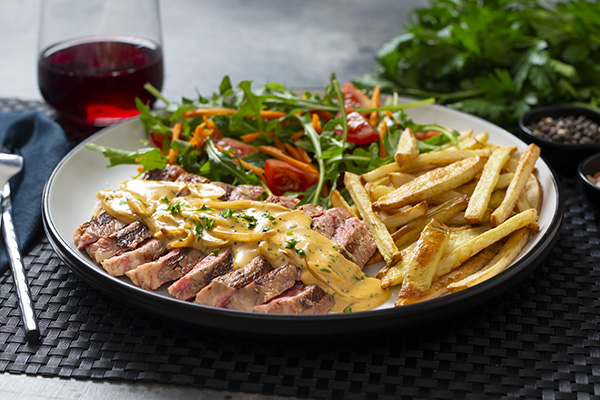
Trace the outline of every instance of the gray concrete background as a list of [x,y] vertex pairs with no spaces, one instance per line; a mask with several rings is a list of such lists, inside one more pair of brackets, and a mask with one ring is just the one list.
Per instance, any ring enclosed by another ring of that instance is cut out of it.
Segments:
[[[253,80],[257,85],[270,81],[281,82],[292,88],[316,88],[327,84],[331,72],[335,72],[341,82],[370,71],[375,67],[374,55],[382,44],[403,31],[402,26],[411,8],[427,4],[424,0],[161,0],[163,39],[166,61],[166,78],[163,92],[167,98],[178,100],[182,96],[193,97],[198,91],[205,95],[214,92],[224,75],[229,75],[234,83],[244,80]],[[0,399],[130,399],[244,399],[248,400],[275,399],[279,397],[224,392],[171,385],[48,378],[6,374],[0,374]],[[0,0],[0,97],[41,100],[36,81],[37,38],[41,0]]]

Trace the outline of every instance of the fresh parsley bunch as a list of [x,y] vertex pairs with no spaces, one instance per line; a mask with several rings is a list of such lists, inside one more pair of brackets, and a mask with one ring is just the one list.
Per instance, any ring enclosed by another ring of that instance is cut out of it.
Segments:
[[597,107],[600,96],[600,4],[594,0],[548,1],[533,0],[431,0],[429,8],[415,8],[406,27],[406,33],[391,40],[382,47],[377,55],[378,66],[375,72],[356,79],[355,83],[364,87],[382,86],[382,90],[393,91],[412,97],[434,97],[438,102],[459,110],[480,116],[508,129],[514,128],[519,117],[533,107],[538,105],[570,103]]

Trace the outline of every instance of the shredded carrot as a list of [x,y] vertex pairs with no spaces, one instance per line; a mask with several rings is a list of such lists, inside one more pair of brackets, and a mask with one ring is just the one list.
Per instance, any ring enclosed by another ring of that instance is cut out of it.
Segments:
[[304,131],[299,131],[291,135],[290,139],[294,141],[299,141],[304,134]]
[[312,125],[316,132],[320,134],[322,132],[322,128],[319,116],[318,114],[314,113],[312,116]]
[[260,132],[253,132],[255,133],[251,133],[240,136],[241,140],[247,143],[254,141],[259,138]]
[[312,161],[306,150],[301,147],[297,145],[296,148],[301,157],[301,161],[302,160],[307,163],[312,164]]
[[[371,100],[371,108],[378,108],[380,104],[380,86],[378,85],[376,86],[375,86]],[[371,125],[376,126],[379,114],[380,113],[376,111],[372,111],[369,118]]]
[[[183,126],[183,122],[179,122],[174,125],[174,126],[171,132],[171,141],[176,140],[174,139],[179,139],[182,131]],[[169,163],[173,163],[177,155],[177,151],[173,149],[169,149],[168,157]]]
[[306,172],[313,173],[318,173],[317,169],[312,165],[312,164],[297,160],[287,155],[281,151],[277,148],[272,146],[259,146],[258,149],[263,152],[288,163]]
[[[235,109],[223,108],[200,108],[198,109],[190,110],[185,112],[182,116],[182,118],[190,118],[202,116],[227,115],[233,115],[236,111]],[[284,117],[288,114],[282,111],[266,110],[260,110],[259,113],[262,118],[266,120],[275,119]],[[247,117],[251,117],[248,114]]]
[[385,111],[386,117],[387,117],[391,119],[393,118],[393,114],[392,111],[388,110]]
[[138,165],[137,170],[139,173],[143,172],[144,168],[143,166],[139,166]]
[[285,147],[283,143],[279,138],[275,136],[273,139],[274,139],[274,143],[277,148],[285,154],[286,152],[286,151]]
[[296,148],[296,146],[294,146],[288,143],[285,143],[284,145],[287,152],[288,153],[294,158],[300,161],[304,162],[303,158],[302,157],[298,152]]
[[323,186],[322,191],[322,195],[323,197],[327,197],[329,196],[328,189],[326,186]]
[[387,156],[387,152],[385,149],[383,142],[383,137],[387,132],[387,125],[384,121],[381,125],[379,132],[379,153],[381,158],[386,158]]
[[244,168],[251,171],[256,175],[262,180],[264,179],[264,169],[256,166],[238,158],[237,158],[233,160],[235,163],[240,165]]
[[192,137],[190,140],[190,144],[194,146],[199,150],[202,150],[206,138],[210,137],[214,133],[212,129],[206,129],[207,122],[204,122],[196,127]]

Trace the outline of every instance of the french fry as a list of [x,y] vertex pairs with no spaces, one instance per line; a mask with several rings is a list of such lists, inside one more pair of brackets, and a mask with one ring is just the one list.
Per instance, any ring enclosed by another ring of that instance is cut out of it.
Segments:
[[359,176],[346,171],[344,178],[344,184],[358,210],[361,217],[366,223],[369,230],[373,236],[379,250],[387,264],[393,264],[400,260],[400,252],[395,243],[381,219],[371,208],[371,202],[368,194],[361,182]]
[[428,210],[424,216],[415,219],[409,222],[392,234],[392,237],[395,241],[396,245],[400,248],[418,239],[420,233],[427,224],[434,218],[443,223],[454,217],[455,215],[466,208],[468,203],[468,196],[461,196],[447,202],[432,208]]
[[508,187],[514,176],[514,173],[510,172],[505,172],[507,173],[502,173],[500,174],[497,182],[495,188],[495,190],[501,189],[505,189]]
[[418,170],[430,166],[444,166],[458,161],[477,156],[482,157],[489,157],[491,153],[491,149],[467,150],[459,150],[454,148],[430,152],[429,153],[419,154],[410,167],[402,169],[404,171],[409,171]]
[[455,270],[439,278],[438,280],[434,281],[429,289],[412,298],[401,298],[394,304],[397,306],[402,306],[436,298],[451,293],[447,288],[448,285],[452,283],[460,280],[480,270],[498,252],[490,248],[484,250],[472,257]]
[[403,209],[398,212],[382,218],[382,219],[388,230],[394,230],[403,225],[404,225],[413,220],[424,215],[428,208],[428,203],[424,201],[413,206],[407,207]]
[[438,265],[438,269],[436,273],[436,278],[448,273],[456,268],[463,262],[480,251],[506,237],[515,231],[528,225],[533,223],[537,220],[538,214],[535,209],[529,209],[513,216],[501,224],[462,244],[443,257]]
[[413,132],[410,128],[406,128],[401,134],[400,138],[398,142],[397,150],[394,156],[396,162],[401,170],[407,169],[412,164],[419,154],[419,150],[418,141]]
[[394,187],[381,185],[375,185],[370,182],[365,183],[365,188],[370,195],[374,202],[375,201],[380,198],[394,190]]
[[445,167],[441,167],[421,175],[384,196],[373,204],[373,209],[378,211],[383,210],[397,209],[405,205],[418,202],[440,194],[448,190],[454,189],[469,181],[482,170],[486,159],[476,156],[452,163]]
[[538,212],[541,210],[541,206],[543,194],[542,188],[538,180],[534,174],[531,174],[523,190],[519,196],[517,203],[517,209],[521,211],[528,208],[535,208]]
[[540,154],[540,149],[536,144],[531,144],[522,153],[517,166],[514,177],[506,191],[506,194],[501,204],[491,214],[490,219],[492,226],[498,226],[507,219],[514,208],[521,192],[525,186],[529,177],[533,170],[536,162]]
[[465,212],[465,219],[471,223],[480,223],[483,219],[484,215],[487,210],[490,198],[499,178],[501,169],[508,160],[513,150],[512,148],[502,147],[494,150],[484,166],[482,174],[477,183],[469,202],[469,204]]
[[430,288],[433,279],[436,272],[437,265],[442,255],[449,237],[449,230],[447,226],[433,219],[430,223],[426,225],[421,234],[414,249],[407,258],[404,277],[402,287],[399,294],[399,298],[412,298],[418,296]]
[[391,184],[396,188],[397,188],[415,178],[415,176],[413,175],[402,172],[392,172],[387,175]]
[[461,280],[448,285],[447,289],[452,292],[456,292],[475,285],[484,281],[494,276],[503,271],[516,259],[523,248],[526,244],[529,238],[529,229],[525,227],[518,230],[512,233],[502,247],[497,255],[481,270]]
[[399,261],[392,265],[387,265],[380,270],[377,276],[381,281],[381,287],[385,288],[398,285],[402,283],[404,279],[406,273],[406,269],[408,264],[408,257],[415,248],[417,242],[413,242],[413,243],[404,249],[400,253],[400,257]]
[[353,217],[357,217],[358,216],[353,208],[347,202],[341,194],[337,189],[333,189],[330,195],[330,200],[332,204],[333,207],[336,207],[343,208],[349,211]]
[[393,163],[383,165],[373,170],[361,175],[363,182],[371,182],[388,175],[389,173],[396,172],[400,172],[400,168],[396,162],[391,162]]

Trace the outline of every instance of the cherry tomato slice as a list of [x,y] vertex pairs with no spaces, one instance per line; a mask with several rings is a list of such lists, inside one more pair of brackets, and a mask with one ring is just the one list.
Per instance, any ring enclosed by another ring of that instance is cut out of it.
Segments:
[[317,183],[319,178],[317,173],[310,173],[303,171],[296,167],[278,159],[268,159],[265,163],[264,174],[267,185],[274,195],[280,196],[288,192],[300,192],[304,191],[313,185]]
[[[367,145],[379,139],[379,134],[376,130],[363,115],[359,113],[351,107],[346,107],[346,113],[348,125],[348,130],[347,141],[359,145]],[[336,133],[343,139],[343,129],[335,129]],[[336,119],[340,117],[341,113],[337,113]]]
[[163,143],[164,143],[165,135],[161,133],[155,132],[150,132],[149,136],[153,144],[160,149],[162,149]]
[[235,139],[225,137],[220,139],[216,141],[216,144],[222,147],[226,150],[231,150],[233,149],[236,150],[231,153],[234,156],[241,158],[258,151],[255,147],[246,143],[239,141]]
[[368,108],[370,105],[370,100],[368,96],[356,87],[353,83],[349,82],[345,82],[340,88],[340,89],[344,95],[344,103],[348,108],[348,106],[360,108]]

